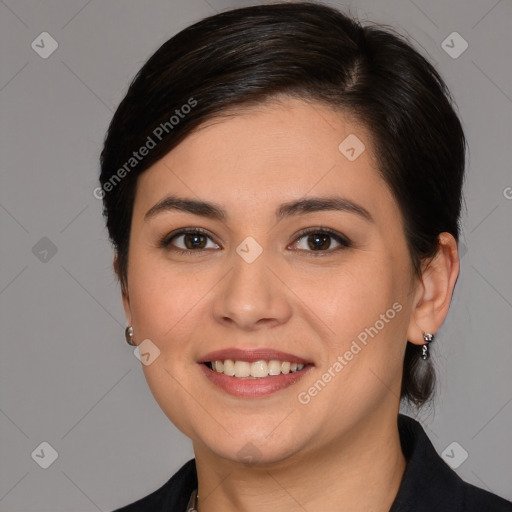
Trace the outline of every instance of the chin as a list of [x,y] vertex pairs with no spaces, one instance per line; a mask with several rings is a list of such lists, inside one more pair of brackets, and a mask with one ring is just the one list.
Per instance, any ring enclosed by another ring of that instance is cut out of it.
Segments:
[[286,444],[280,441],[275,442],[262,441],[248,436],[241,440],[233,441],[228,437],[220,443],[204,443],[207,448],[217,456],[232,462],[236,462],[248,467],[257,467],[264,468],[285,462],[294,456],[300,449],[300,445],[290,442],[290,435]]

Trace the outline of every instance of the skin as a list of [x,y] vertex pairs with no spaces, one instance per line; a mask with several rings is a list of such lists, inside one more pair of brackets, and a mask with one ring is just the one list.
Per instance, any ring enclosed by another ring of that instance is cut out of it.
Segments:
[[[439,236],[439,251],[420,277],[414,275],[397,202],[379,174],[369,132],[352,119],[321,104],[283,97],[206,123],[138,178],[132,221],[127,281],[123,287],[123,304],[137,344],[148,338],[160,349],[160,356],[143,369],[153,395],[168,418],[193,441],[198,471],[200,512],[218,511],[309,510],[388,511],[399,488],[406,463],[400,447],[397,425],[403,359],[407,341],[423,345],[423,332],[437,332],[446,315],[459,270],[456,240],[446,232]],[[263,398],[240,398],[226,394],[204,377],[196,361],[209,352],[227,348],[274,348],[310,360],[315,366],[296,384]],[[401,309],[308,404],[299,403],[298,394],[308,390],[350,347],[364,329],[373,325],[397,302]],[[371,222],[350,211],[316,211],[275,220],[275,210],[280,204],[298,199],[336,195],[353,201],[371,213]],[[227,210],[227,218],[221,221],[178,210],[163,211],[145,220],[145,213],[169,194],[190,199],[214,202]],[[178,251],[191,236],[174,238],[167,248],[158,245],[161,238],[181,228],[203,228],[210,233],[190,255]],[[307,236],[297,237],[299,230],[324,226],[351,240],[349,248],[328,237],[320,257]],[[337,148],[349,134],[356,134],[367,149],[352,163]],[[250,264],[238,255],[236,247],[249,235],[263,248],[260,256]],[[257,463],[247,464],[240,460],[239,450],[253,445]]]

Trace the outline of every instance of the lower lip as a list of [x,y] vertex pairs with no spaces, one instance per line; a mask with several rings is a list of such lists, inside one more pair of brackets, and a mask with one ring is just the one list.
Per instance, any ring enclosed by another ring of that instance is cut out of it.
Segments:
[[229,394],[237,397],[252,398],[264,397],[286,388],[298,382],[312,367],[312,365],[306,365],[302,370],[287,374],[282,374],[275,376],[269,376],[265,378],[241,378],[229,376],[212,370],[204,364],[200,364],[201,369],[204,374],[213,384]]

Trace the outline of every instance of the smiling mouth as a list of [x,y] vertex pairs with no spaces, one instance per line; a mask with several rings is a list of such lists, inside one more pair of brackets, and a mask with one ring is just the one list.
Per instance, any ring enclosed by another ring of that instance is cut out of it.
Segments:
[[310,365],[299,363],[292,363],[288,361],[270,360],[260,360],[252,362],[237,360],[225,359],[227,360],[219,360],[209,361],[204,363],[209,369],[217,373],[223,374],[227,376],[246,379],[263,379],[269,377],[283,375],[300,372],[304,367]]

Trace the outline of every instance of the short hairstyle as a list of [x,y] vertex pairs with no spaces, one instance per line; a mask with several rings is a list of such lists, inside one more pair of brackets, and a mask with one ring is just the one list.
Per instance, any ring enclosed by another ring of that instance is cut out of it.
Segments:
[[[138,176],[170,151],[202,123],[240,107],[257,105],[283,95],[321,103],[351,115],[370,132],[381,175],[393,194],[402,213],[405,235],[414,271],[419,277],[423,263],[436,255],[439,233],[450,232],[458,241],[466,145],[465,136],[447,87],[433,66],[400,35],[388,27],[371,24],[364,26],[358,21],[327,5],[305,2],[282,2],[230,10],[208,17],[182,30],[162,45],[147,61],[134,78],[110,123],[101,155],[100,191],[109,235],[117,255],[117,273],[122,286],[126,286],[130,228]],[[435,372],[430,360],[420,362],[421,348],[408,342],[404,359],[401,398],[420,406],[429,400],[435,390]]]

